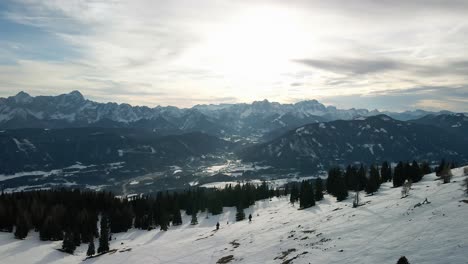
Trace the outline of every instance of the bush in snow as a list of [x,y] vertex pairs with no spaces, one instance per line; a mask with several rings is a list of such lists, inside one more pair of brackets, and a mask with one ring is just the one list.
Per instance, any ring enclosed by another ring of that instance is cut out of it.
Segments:
[[463,171],[464,175],[464,176],[468,176],[468,167],[464,167]]

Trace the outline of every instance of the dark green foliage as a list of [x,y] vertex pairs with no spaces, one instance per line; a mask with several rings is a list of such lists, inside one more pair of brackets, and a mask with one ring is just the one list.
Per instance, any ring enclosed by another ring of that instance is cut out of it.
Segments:
[[181,213],[180,209],[177,204],[176,205],[173,210],[172,221],[172,225],[177,226],[182,224],[182,220]]
[[319,201],[323,199],[323,180],[319,177],[318,177],[315,182],[315,201]]
[[328,173],[327,186],[327,192],[336,197],[338,201],[342,201],[348,197],[348,191],[345,178],[344,177],[340,168],[339,167],[335,167],[330,169]]
[[76,248],[75,238],[74,237],[73,232],[69,231],[67,232],[65,232],[63,240],[62,249],[65,252],[71,254],[73,254]]
[[424,175],[432,173],[432,171],[431,167],[430,167],[428,162],[423,162],[421,166],[421,171],[422,175]]
[[346,168],[345,174],[344,175],[346,183],[348,190],[358,190],[360,187],[361,189],[358,179],[358,171],[356,167],[351,165],[348,165]]
[[299,190],[296,183],[294,183],[296,182],[292,183],[291,189],[290,200],[291,204],[293,204],[299,200]]
[[15,234],[14,232],[15,238],[21,239],[24,239],[27,235],[30,229],[31,225],[29,221],[29,218],[26,212],[20,212],[18,216],[17,215]]
[[301,182],[300,189],[300,194],[299,198],[300,208],[304,209],[315,205],[315,201],[313,188],[311,182],[306,180],[305,180]]
[[381,181],[384,182],[392,181],[392,171],[391,167],[387,161],[384,161],[382,164],[380,171],[381,177]]
[[403,185],[404,181],[405,181],[404,168],[403,162],[400,161],[397,165],[394,170],[393,182],[393,186],[395,187],[399,187]]
[[398,264],[410,264],[405,256],[404,256],[400,257],[400,258],[397,263]]
[[87,256],[91,256],[95,254],[96,253],[95,251],[94,238],[91,238],[88,246],[87,253],[86,252]]
[[369,178],[365,189],[366,193],[371,194],[372,194],[378,190],[380,186],[380,178],[379,171],[373,164],[370,168],[369,174]]
[[101,218],[100,227],[100,235],[99,240],[98,253],[101,253],[109,251],[109,226],[108,219],[107,215],[103,215]]
[[159,192],[155,195],[134,197],[130,202],[125,199],[116,198],[111,192],[97,192],[63,189],[0,194],[0,231],[15,232],[16,236],[21,239],[27,236],[29,230],[33,229],[39,231],[39,238],[44,241],[56,241],[64,239],[64,231],[73,232],[75,246],[84,243],[89,243],[91,238],[99,236],[97,225],[98,221],[98,215],[102,214],[107,222],[107,236],[111,233],[124,232],[133,227],[140,229],[149,230],[159,227],[163,230],[167,229],[171,221],[175,226],[182,223],[180,208],[184,208],[189,216],[201,211],[213,214],[218,214],[222,212],[224,206],[230,207],[242,204],[242,209],[254,204],[258,200],[284,195],[284,191],[279,189],[271,189],[264,181],[259,187],[248,183],[234,186],[229,185],[222,189],[191,188],[187,190],[178,192]]
[[409,176],[412,182],[414,183],[418,182],[422,179],[423,175],[422,171],[419,165],[416,161],[413,161],[409,169],[410,170],[409,173],[410,174]]
[[241,221],[245,219],[245,215],[244,210],[241,204],[240,204],[235,208],[237,209],[236,216],[236,221]]

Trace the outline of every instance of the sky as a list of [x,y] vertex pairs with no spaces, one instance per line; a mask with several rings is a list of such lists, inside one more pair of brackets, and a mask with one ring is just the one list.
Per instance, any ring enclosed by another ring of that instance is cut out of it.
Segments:
[[166,105],[189,107],[198,104],[211,104],[249,102],[266,99],[283,103],[312,99],[342,108],[362,108],[397,111],[418,109],[468,112],[468,0],[378,0],[326,0],[249,0],[173,0],[169,1],[149,0],[120,1],[116,0],[1,0],[0,5],[0,97],[6,97],[24,91],[32,95],[57,95],[79,89],[87,99],[103,102],[115,102],[149,106]]

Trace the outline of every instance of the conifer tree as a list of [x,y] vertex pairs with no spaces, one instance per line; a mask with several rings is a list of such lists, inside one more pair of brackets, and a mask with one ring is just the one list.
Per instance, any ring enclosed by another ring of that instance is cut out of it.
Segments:
[[392,180],[392,171],[390,166],[388,162],[386,161],[385,160],[382,164],[380,171],[382,182],[387,182]]
[[363,164],[361,164],[359,169],[357,173],[358,184],[358,188],[356,190],[360,191],[361,190],[365,190],[367,183],[366,170]]
[[182,223],[182,219],[180,210],[178,206],[179,205],[176,205],[173,211],[173,214],[172,225],[177,226],[177,225],[181,225]]
[[69,231],[65,232],[63,240],[62,249],[65,252],[71,254],[73,254],[76,248],[76,246],[74,239],[75,241],[73,233],[74,232]]
[[400,161],[396,166],[394,170],[393,182],[393,186],[395,187],[399,187],[402,186],[405,181],[404,174],[404,167],[403,162]]
[[241,221],[245,219],[245,216],[244,209],[243,209],[241,204],[239,204],[236,209],[237,209],[236,216],[236,221]]
[[15,238],[19,239],[23,239],[27,236],[30,229],[30,224],[28,216],[26,212],[24,211],[23,211],[19,213],[16,222],[16,227],[14,235],[15,235]]
[[404,256],[400,257],[400,258],[397,263],[398,264],[410,264],[405,256]]
[[167,231],[168,229],[169,222],[168,219],[167,214],[163,209],[160,213],[160,229],[163,231]]
[[88,243],[87,256],[91,256],[95,254],[96,253],[95,250],[94,239],[92,236],[90,239],[89,245]]
[[410,176],[413,183],[418,182],[422,179],[423,174],[418,163],[414,160],[411,165],[410,172],[411,170],[411,174]]
[[315,201],[319,201],[323,199],[323,180],[319,177],[318,177],[315,182]]
[[294,205],[294,204],[299,198],[299,191],[297,187],[297,184],[296,183],[292,183],[290,198],[290,203]]
[[370,169],[369,178],[365,189],[367,194],[372,194],[378,190],[380,181],[379,180],[379,173],[377,169],[373,164]]
[[100,229],[101,227],[99,241],[98,253],[101,253],[109,251],[109,228],[108,219],[107,215],[103,215],[101,218]]
[[340,173],[338,178],[337,176],[337,180],[336,182],[337,188],[336,195],[337,201],[341,201],[346,199],[348,196],[348,192],[346,184],[344,178],[343,178]]
[[430,167],[428,162],[423,162],[421,166],[421,171],[422,175],[426,175],[432,173],[432,171],[431,167]]

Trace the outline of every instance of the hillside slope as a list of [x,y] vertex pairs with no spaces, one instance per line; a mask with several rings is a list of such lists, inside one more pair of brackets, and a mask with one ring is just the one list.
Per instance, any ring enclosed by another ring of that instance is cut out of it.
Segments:
[[[233,255],[232,263],[395,263],[401,255],[405,255],[411,263],[466,263],[468,257],[466,236],[468,229],[468,204],[460,201],[466,198],[461,187],[463,168],[453,169],[454,176],[452,183],[444,184],[437,180],[434,174],[426,175],[421,182],[414,184],[408,198],[400,199],[400,188],[392,188],[390,183],[383,184],[379,192],[372,196],[363,198],[364,205],[356,209],[352,208],[352,199],[337,203],[333,197],[327,196],[314,207],[304,210],[299,210],[289,204],[286,198],[262,201],[245,211],[253,214],[253,223],[245,221],[234,223],[235,212],[234,208],[225,209],[224,215],[206,217],[199,214],[199,224],[195,226],[188,225],[189,219],[185,216],[183,225],[179,227],[171,227],[168,232],[154,231],[134,231],[115,235],[110,247],[117,252],[84,261],[87,263],[105,264],[130,263],[215,263],[223,257]],[[11,233],[0,233],[0,259],[5,263],[79,263],[85,258],[86,244],[79,247],[73,256],[54,250],[61,246],[61,242],[39,242],[37,234],[30,236],[24,241],[14,240]],[[212,231],[217,220],[222,225],[219,231]],[[414,207],[419,203],[423,202],[427,198],[430,203]]]

